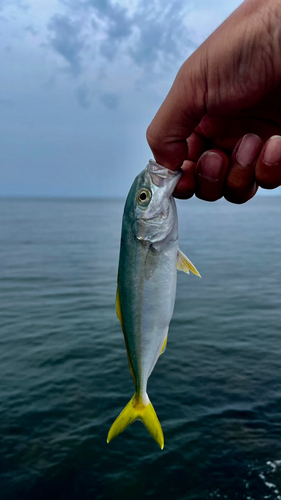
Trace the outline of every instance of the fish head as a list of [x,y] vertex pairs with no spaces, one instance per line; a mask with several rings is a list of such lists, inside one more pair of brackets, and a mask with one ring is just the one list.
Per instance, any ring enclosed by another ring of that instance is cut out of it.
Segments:
[[181,176],[181,171],[174,172],[163,167],[151,159],[147,166],[136,178],[132,186],[127,199],[125,207],[125,213],[129,216],[133,233],[138,240],[153,243],[163,240],[170,233],[177,223],[177,214],[174,200],[172,196],[173,191]]

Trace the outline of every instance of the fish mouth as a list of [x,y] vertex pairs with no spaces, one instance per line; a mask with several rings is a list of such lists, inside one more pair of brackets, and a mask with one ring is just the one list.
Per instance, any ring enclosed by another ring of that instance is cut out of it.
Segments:
[[169,193],[170,191],[171,195],[175,187],[178,182],[182,172],[180,171],[173,171],[166,168],[160,165],[153,160],[149,160],[149,162],[147,166],[147,170],[150,175],[152,183],[157,187],[165,187],[169,188]]
[[154,173],[163,178],[167,178],[170,175],[174,175],[174,176],[178,175],[179,171],[173,171],[159,164],[154,160],[149,160],[147,167],[147,170],[152,173]]

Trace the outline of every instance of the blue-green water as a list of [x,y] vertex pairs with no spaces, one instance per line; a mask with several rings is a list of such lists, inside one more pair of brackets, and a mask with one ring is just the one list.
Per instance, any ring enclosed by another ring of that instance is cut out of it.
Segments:
[[106,444],[107,432],[112,422],[131,397],[134,391],[120,325],[115,314],[115,293],[123,201],[73,200],[0,200],[0,482],[1,500],[77,500],[212,499],[281,500],[281,198],[259,197],[242,206],[235,206],[222,201],[212,204],[193,199],[179,204],[180,245],[202,274],[202,280],[179,272],[176,304],[165,354],[160,358],[149,382],[149,395],[161,422],[165,438],[164,451],[160,450],[140,422],[136,422],[110,444]]

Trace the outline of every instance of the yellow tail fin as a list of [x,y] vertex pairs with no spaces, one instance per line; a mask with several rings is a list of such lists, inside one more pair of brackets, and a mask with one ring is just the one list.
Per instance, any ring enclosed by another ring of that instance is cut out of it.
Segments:
[[107,438],[108,443],[111,441],[121,433],[132,423],[137,419],[141,420],[156,442],[157,442],[162,450],[164,446],[164,438],[161,426],[155,411],[148,397],[145,403],[139,394],[135,393],[133,397],[114,422],[109,431]]

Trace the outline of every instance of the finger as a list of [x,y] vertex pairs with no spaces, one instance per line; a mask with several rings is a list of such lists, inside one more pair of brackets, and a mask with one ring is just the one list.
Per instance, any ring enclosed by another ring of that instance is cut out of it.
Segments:
[[187,138],[188,148],[188,157],[187,159],[197,163],[197,162],[202,154],[207,150],[212,149],[213,145],[212,141],[203,136],[196,132],[194,132]]
[[192,161],[186,160],[182,166],[182,175],[175,189],[173,194],[175,198],[182,199],[187,199],[191,198],[194,194],[196,189],[196,185],[195,172],[196,163]]
[[258,159],[255,169],[255,175],[258,185],[266,189],[273,189],[281,185],[281,136],[277,135],[270,138],[266,143]]
[[211,150],[204,153],[200,158],[196,166],[195,175],[197,186],[195,195],[199,198],[208,201],[215,201],[223,196],[223,189],[228,169],[229,162],[229,158],[223,151],[217,150]]
[[254,196],[258,188],[258,186],[255,180],[255,165],[263,145],[262,139],[254,134],[247,134],[239,141],[232,155],[228,174],[226,180],[224,191],[225,198],[230,202],[239,204],[244,203]]
[[205,101],[204,101],[206,81],[202,72],[201,57],[197,55],[192,55],[183,65],[178,74],[170,91],[147,130],[147,140],[152,151],[155,159],[158,163],[170,169],[175,170],[179,169],[183,163],[188,157],[188,148],[186,140],[192,133],[194,129],[198,124],[205,113]]
[[194,132],[187,140],[188,144],[188,160],[185,160],[181,168],[182,170],[182,175],[179,182],[176,187],[173,194],[176,198],[183,199],[188,199],[192,197],[196,191],[197,185],[195,176],[195,172],[196,164],[200,157],[211,145],[210,141],[199,134]]

